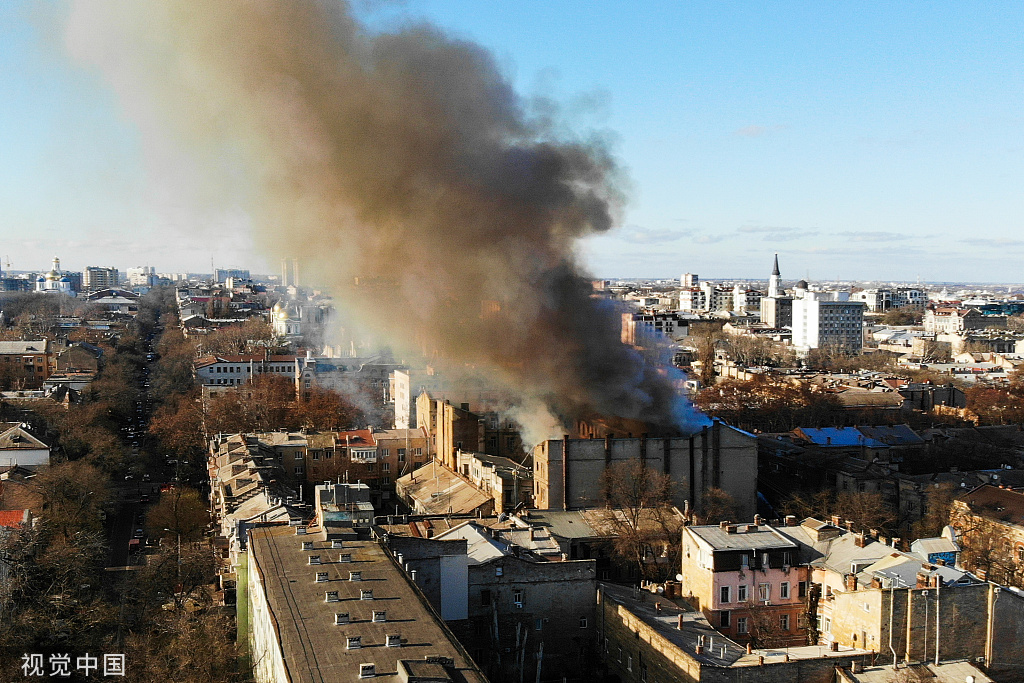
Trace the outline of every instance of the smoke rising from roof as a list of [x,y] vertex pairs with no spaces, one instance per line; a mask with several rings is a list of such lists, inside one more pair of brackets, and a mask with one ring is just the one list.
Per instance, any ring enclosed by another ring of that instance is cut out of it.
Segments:
[[384,337],[473,368],[513,392],[526,415],[542,409],[561,416],[612,414],[686,428],[674,390],[650,360],[619,342],[619,309],[595,297],[573,250],[578,239],[611,229],[622,200],[619,170],[599,140],[557,139],[545,117],[531,118],[485,49],[420,23],[394,33],[373,34],[358,25],[344,4],[221,1],[196,3],[77,3],[68,17],[67,44],[73,55],[98,67],[140,129],[157,180],[189,188],[187,201],[206,210],[240,210],[251,218],[256,242],[270,258],[299,257],[305,281],[319,280]]

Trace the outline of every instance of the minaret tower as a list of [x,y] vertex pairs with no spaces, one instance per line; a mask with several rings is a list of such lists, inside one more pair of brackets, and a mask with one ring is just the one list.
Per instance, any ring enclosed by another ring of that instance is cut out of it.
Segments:
[[780,296],[780,279],[781,281],[777,252],[774,259],[774,266],[770,277],[767,296],[769,297],[776,298]]

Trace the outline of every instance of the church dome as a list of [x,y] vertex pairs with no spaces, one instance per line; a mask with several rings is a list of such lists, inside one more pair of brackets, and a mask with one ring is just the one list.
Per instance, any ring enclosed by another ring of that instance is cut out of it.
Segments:
[[808,289],[808,284],[806,280],[799,280],[796,284],[796,288],[805,290]]

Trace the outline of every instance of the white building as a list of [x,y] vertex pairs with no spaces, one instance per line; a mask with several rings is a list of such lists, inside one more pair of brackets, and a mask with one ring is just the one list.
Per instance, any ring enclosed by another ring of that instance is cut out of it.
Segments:
[[700,283],[700,288],[704,296],[704,306],[702,310],[709,311],[729,311],[733,310],[733,288],[719,287],[706,281]]
[[696,312],[705,310],[706,305],[705,294],[701,289],[694,287],[689,288],[685,288],[680,291],[679,309],[682,311]]
[[758,312],[760,309],[760,301],[765,296],[765,292],[747,287],[745,284],[737,283],[733,288],[732,297],[733,311],[739,313]]
[[136,267],[128,268],[126,272],[129,287],[151,287],[155,285],[156,277],[155,268],[151,266]]
[[821,292],[798,288],[792,304],[792,312],[793,346],[803,353],[814,348],[833,348],[856,354],[861,353],[863,346],[863,319],[865,304],[859,301],[850,301],[848,292]]

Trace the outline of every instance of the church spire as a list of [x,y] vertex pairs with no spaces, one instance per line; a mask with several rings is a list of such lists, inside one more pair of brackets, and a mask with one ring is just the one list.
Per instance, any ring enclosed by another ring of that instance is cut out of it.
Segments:
[[774,259],[774,266],[773,270],[771,274],[775,276],[780,276],[781,274],[779,269],[778,260],[778,256],[776,252]]

